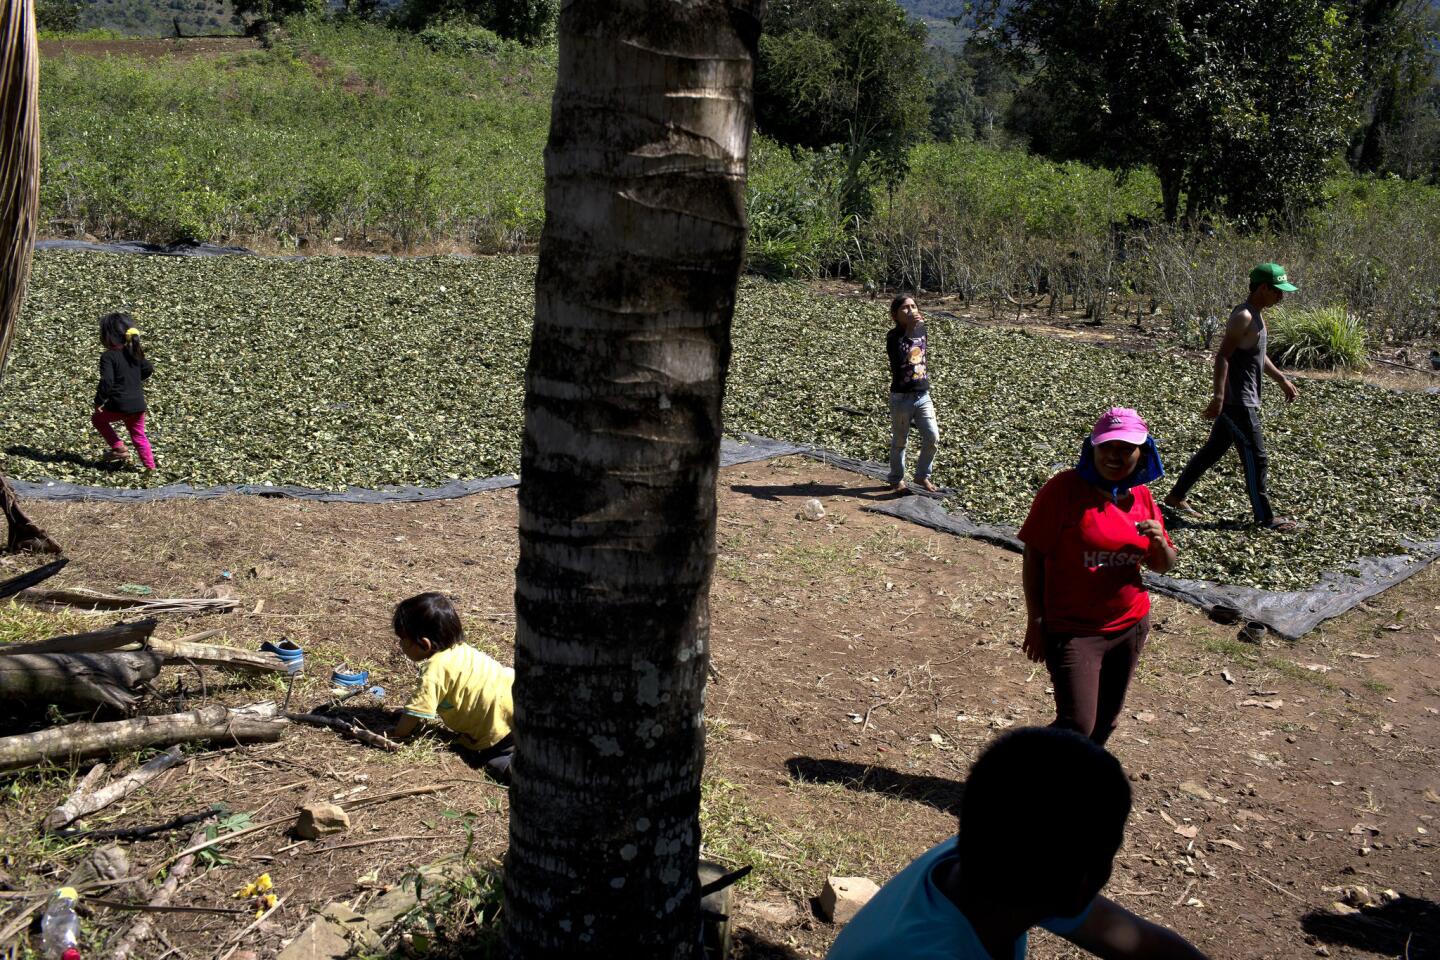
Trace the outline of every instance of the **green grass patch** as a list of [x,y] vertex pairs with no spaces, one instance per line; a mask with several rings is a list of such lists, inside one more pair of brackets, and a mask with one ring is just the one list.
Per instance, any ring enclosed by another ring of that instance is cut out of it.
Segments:
[[[335,257],[288,261],[236,257],[198,260],[50,253],[40,255],[0,400],[6,471],[16,477],[134,487],[149,481],[138,473],[108,473],[97,460],[104,449],[89,423],[99,352],[96,317],[122,307],[135,313],[158,371],[147,386],[160,481],[286,483],[331,488],[409,483],[430,485],[518,470],[523,380],[533,309],[534,260],[527,258],[377,260]],[[958,490],[953,504],[980,520],[1019,524],[1040,484],[1073,461],[1095,415],[1112,404],[1138,407],[1148,419],[1173,474],[1203,441],[1209,426],[1198,414],[1209,391],[1210,366],[1167,354],[1126,353],[975,326],[938,315],[931,320],[932,379],[942,435],[935,480]],[[1440,396],[1400,394],[1352,381],[1306,380],[1301,401],[1287,407],[1272,390],[1264,414],[1276,510],[1305,522],[1294,536],[1269,536],[1248,528],[1193,528],[1176,531],[1181,576],[1293,589],[1360,556],[1395,553],[1403,540],[1440,535],[1440,465],[1433,446]],[[740,294],[725,412],[727,428],[831,447],[862,459],[883,460],[889,455],[884,303],[813,296],[797,285],[745,281]],[[1222,461],[1196,488],[1192,499],[1217,518],[1248,522],[1249,508],[1237,461]],[[806,555],[802,567],[843,559]]]
[[1358,369],[1367,365],[1367,336],[1365,327],[1359,318],[1351,315],[1341,305],[1311,309],[1296,309],[1281,307],[1271,311],[1267,318],[1268,354],[1275,363],[1283,367],[1308,369]]
[[78,616],[44,612],[12,600],[0,605],[0,645],[29,643],[49,639],[61,635],[95,629],[95,621]]

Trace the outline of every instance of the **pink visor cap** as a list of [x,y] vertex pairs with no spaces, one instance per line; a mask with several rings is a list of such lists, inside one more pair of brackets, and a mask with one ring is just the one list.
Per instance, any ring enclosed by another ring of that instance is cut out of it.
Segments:
[[1090,437],[1093,447],[1112,441],[1121,441],[1137,445],[1144,444],[1149,436],[1148,427],[1145,421],[1134,409],[1117,407],[1107,410],[1097,421]]

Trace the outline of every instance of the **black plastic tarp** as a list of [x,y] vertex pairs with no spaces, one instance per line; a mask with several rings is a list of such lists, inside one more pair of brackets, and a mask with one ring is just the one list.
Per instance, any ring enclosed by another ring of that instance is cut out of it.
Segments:
[[[1406,544],[1409,555],[1364,558],[1347,565],[1346,570],[1327,572],[1315,585],[1301,591],[1268,591],[1249,587],[1144,574],[1150,589],[1209,610],[1219,606],[1234,607],[1246,619],[1264,623],[1275,633],[1291,640],[1420,571],[1440,557],[1439,541]],[[24,498],[67,501],[149,502],[172,499],[210,499],[237,494],[327,502],[366,503],[400,503],[450,499],[518,485],[518,476],[508,475],[478,480],[459,480],[437,487],[397,486],[375,489],[351,487],[337,492],[292,485],[244,484],[198,488],[184,483],[141,489],[81,486],[59,482],[11,481],[17,493]],[[1024,549],[1013,526],[977,523],[961,513],[947,510],[940,495],[914,495],[866,506],[865,510],[902,519],[935,530],[984,541],[1017,551]],[[859,475],[882,480],[889,471],[884,465],[855,459],[821,448],[740,433],[738,440],[726,439],[722,443],[720,465],[730,466],[798,454]]]
[[[1423,543],[1406,543],[1410,555],[1364,558],[1347,565],[1347,570],[1326,572],[1311,588],[1298,591],[1268,591],[1245,586],[1181,579],[1145,572],[1145,581],[1151,590],[1211,610],[1217,606],[1234,607],[1247,620],[1264,622],[1270,630],[1288,639],[1297,639],[1324,621],[1339,615],[1423,569],[1440,557],[1440,540]],[[1014,526],[977,524],[960,513],[949,512],[940,501],[919,497],[910,497],[866,506],[865,510],[900,518],[939,531],[985,540],[1017,551],[1024,550]]]
[[[229,495],[245,495],[326,502],[365,503],[398,503],[453,499],[518,485],[520,479],[513,474],[477,480],[458,480],[436,487],[401,485],[374,488],[348,487],[342,490],[327,490],[288,484],[240,484],[200,487],[179,483],[150,488],[128,489],[77,485],[63,482],[11,480],[12,487],[23,498],[64,501],[150,502],[177,499],[213,499]],[[724,467],[805,452],[806,447],[756,437],[740,441],[722,439],[720,463]]]

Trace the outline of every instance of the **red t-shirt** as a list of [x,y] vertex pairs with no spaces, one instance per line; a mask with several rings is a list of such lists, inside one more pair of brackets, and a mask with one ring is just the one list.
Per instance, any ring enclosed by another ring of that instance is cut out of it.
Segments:
[[1113,632],[1131,627],[1149,613],[1150,601],[1141,578],[1141,568],[1149,548],[1149,539],[1136,531],[1136,523],[1146,520],[1164,521],[1147,486],[1132,487],[1128,508],[1114,502],[1109,496],[1083,480],[1074,468],[1052,477],[1038,493],[1018,538],[1044,556],[1044,626],[1047,633],[1080,633]]

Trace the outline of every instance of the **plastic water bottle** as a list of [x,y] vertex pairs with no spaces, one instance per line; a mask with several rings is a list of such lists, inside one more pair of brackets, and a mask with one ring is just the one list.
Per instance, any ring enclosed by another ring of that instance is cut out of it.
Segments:
[[44,912],[41,923],[42,950],[47,960],[80,960],[79,945],[79,922],[75,909],[79,896],[74,888],[64,887],[57,890]]

